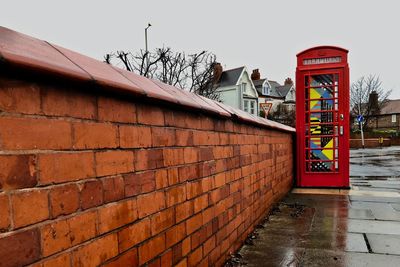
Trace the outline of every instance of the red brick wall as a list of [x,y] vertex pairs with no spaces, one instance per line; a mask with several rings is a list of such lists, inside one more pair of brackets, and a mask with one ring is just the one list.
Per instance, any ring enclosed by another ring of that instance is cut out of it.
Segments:
[[293,178],[292,135],[287,133],[165,106],[146,103],[130,98],[120,98],[93,91],[66,85],[10,79],[2,76],[0,85],[0,266],[19,266],[29,264],[36,266],[135,266],[147,263],[151,266],[221,266],[229,254],[237,249],[274,202],[281,198],[291,187]]

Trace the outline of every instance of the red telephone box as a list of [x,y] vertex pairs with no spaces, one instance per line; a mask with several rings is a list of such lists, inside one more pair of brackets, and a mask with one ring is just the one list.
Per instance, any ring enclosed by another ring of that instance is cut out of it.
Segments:
[[347,59],[348,50],[342,48],[330,46],[321,46],[308,49],[297,54],[296,85],[296,98],[297,160],[297,185],[301,187],[325,187],[348,188],[349,184],[349,69]]

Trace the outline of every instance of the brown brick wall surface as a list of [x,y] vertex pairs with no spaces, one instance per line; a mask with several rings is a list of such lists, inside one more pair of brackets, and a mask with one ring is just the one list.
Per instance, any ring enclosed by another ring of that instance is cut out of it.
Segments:
[[167,105],[151,103],[92,90],[86,90],[56,81],[46,82],[31,78],[18,79],[2,76],[0,83],[0,266],[116,266],[221,266],[230,254],[237,249],[275,202],[284,196],[292,186],[293,174],[293,133],[265,128],[203,113],[178,109]]

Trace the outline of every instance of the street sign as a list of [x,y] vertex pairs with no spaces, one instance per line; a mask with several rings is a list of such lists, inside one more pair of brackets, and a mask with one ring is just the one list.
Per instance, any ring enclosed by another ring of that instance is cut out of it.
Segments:
[[364,117],[362,115],[358,115],[357,118],[358,123],[359,122],[363,122],[364,121]]

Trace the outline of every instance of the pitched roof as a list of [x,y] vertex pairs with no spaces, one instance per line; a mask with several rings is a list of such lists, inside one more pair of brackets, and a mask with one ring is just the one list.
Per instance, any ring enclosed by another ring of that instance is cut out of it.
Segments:
[[400,113],[400,99],[395,99],[397,100],[388,100],[388,101],[382,108],[380,112],[381,115],[390,114],[395,114]]
[[287,85],[280,86],[276,88],[276,89],[278,93],[281,97],[286,97],[286,95],[287,95],[289,91],[293,86],[292,84],[285,84]]
[[218,87],[223,87],[227,86],[236,85],[245,67],[244,66],[233,69],[222,71],[221,77],[219,82]]
[[277,97],[281,98],[283,97],[279,94],[278,90],[279,86],[280,88],[281,86],[278,82],[269,80],[268,81],[271,87],[270,95],[269,96],[273,97]]

